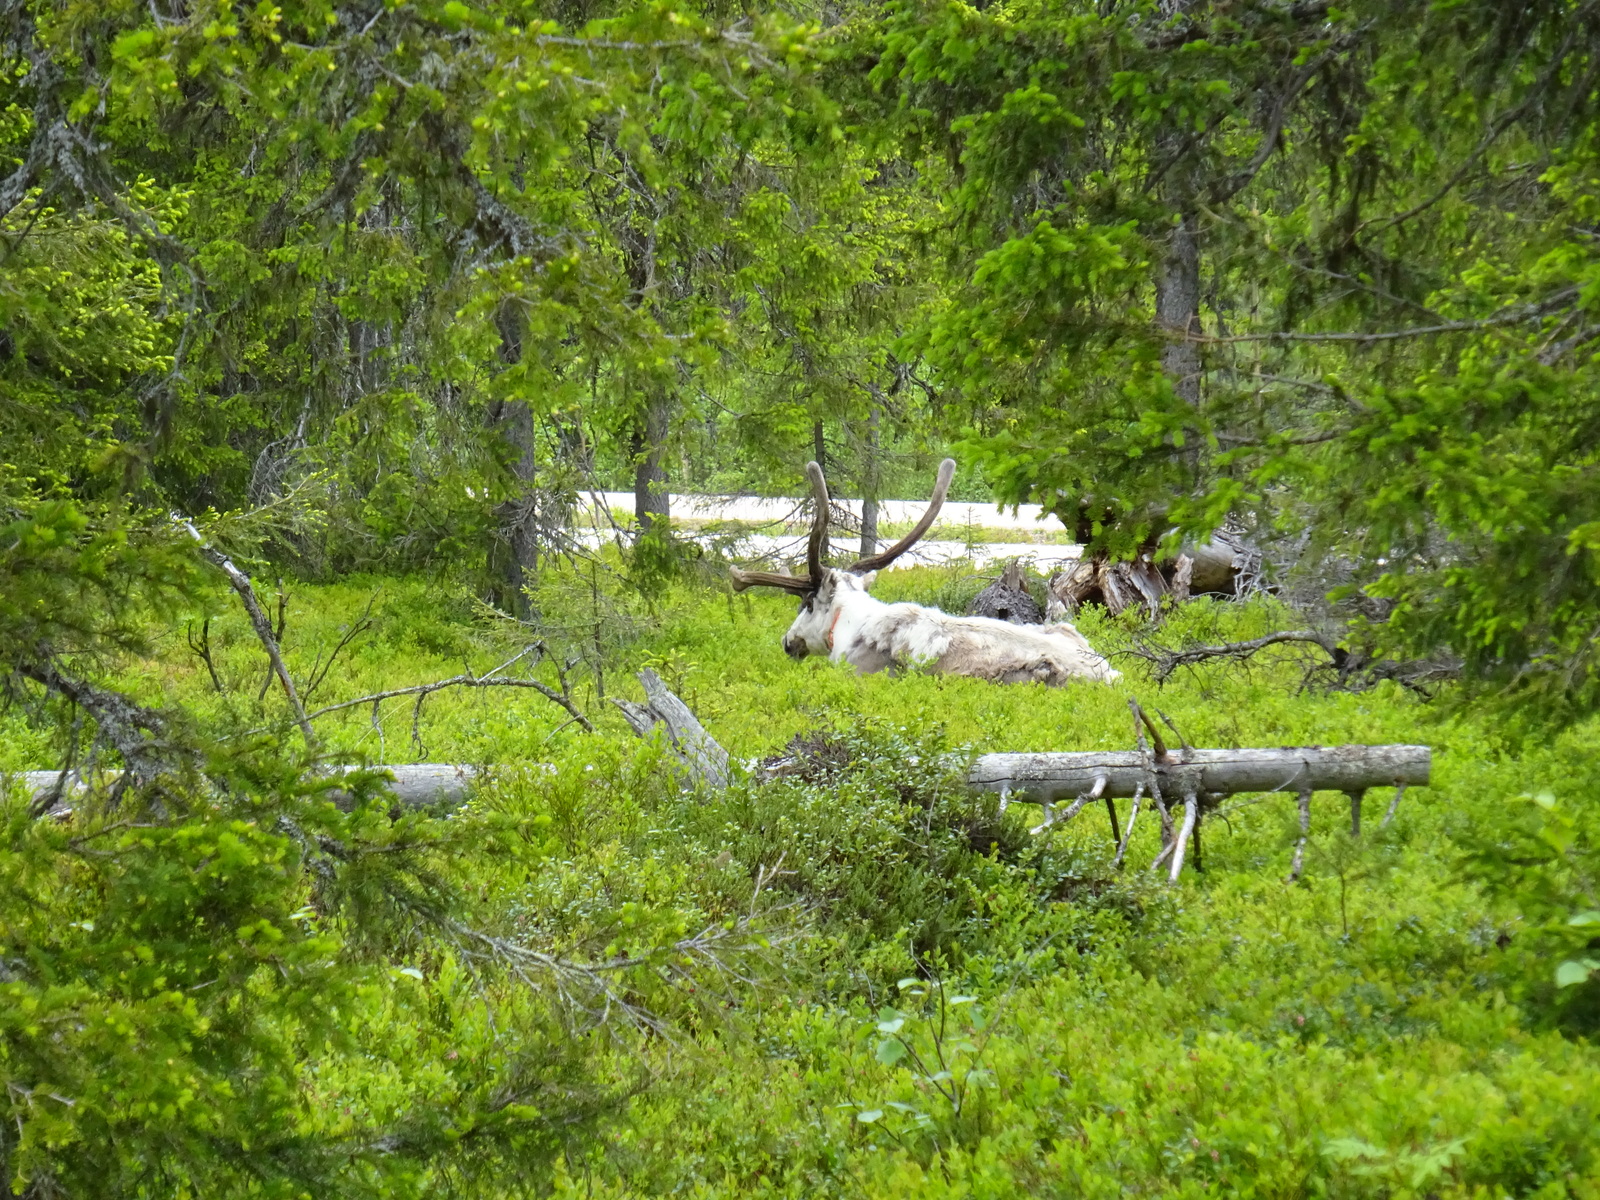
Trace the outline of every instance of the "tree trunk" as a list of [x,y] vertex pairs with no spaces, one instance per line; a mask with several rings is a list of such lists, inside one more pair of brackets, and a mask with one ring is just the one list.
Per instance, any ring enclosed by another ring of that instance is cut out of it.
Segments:
[[634,483],[635,515],[641,532],[648,532],[659,519],[664,528],[670,528],[670,502],[664,458],[670,426],[670,401],[665,390],[654,390],[648,400],[642,418],[635,426],[631,446],[635,467]]
[[879,466],[881,411],[874,400],[870,405],[866,429],[863,469],[861,479],[863,496],[859,556],[865,557],[878,553],[879,482],[880,475]]
[[1162,350],[1162,368],[1172,381],[1176,393],[1191,406],[1199,403],[1201,363],[1198,346],[1194,341],[1178,340],[1202,333],[1199,316],[1200,285],[1198,224],[1193,212],[1185,211],[1171,230],[1166,252],[1156,282],[1157,321],[1163,332],[1173,339]]
[[[643,412],[635,419],[630,438],[630,453],[634,463],[635,516],[641,534],[648,533],[659,520],[665,528],[670,528],[669,496],[664,458],[670,426],[670,392],[663,382],[640,380],[648,389]],[[624,259],[630,286],[629,306],[642,311],[649,305],[657,286],[656,242],[653,230],[630,229],[625,238]]]
[[[490,553],[494,595],[500,606],[525,619],[533,609],[527,591],[536,578],[538,563],[538,520],[536,491],[537,465],[535,423],[528,402],[514,399],[492,402],[489,421],[506,450],[510,472],[516,484],[513,494],[497,507],[496,542]],[[495,316],[501,342],[499,355],[506,366],[519,364],[524,350],[521,311],[508,303]]]
[[[1188,794],[1284,791],[1285,795],[1316,791],[1359,793],[1371,787],[1429,784],[1431,748],[1413,745],[1348,745],[1329,747],[1173,751],[1156,763],[1163,794],[1174,807]],[[1130,797],[1148,778],[1148,759],[1138,751],[997,753],[978,756],[969,771],[966,786],[975,791],[1007,793],[1012,801],[1051,803],[1096,792],[1097,780],[1105,778],[1097,797]],[[658,722],[664,724],[675,747],[700,780],[718,787],[727,779],[728,755],[651,672],[641,673],[650,703],[623,705],[631,725],[646,737]],[[390,789],[400,803],[410,806],[461,803],[477,769],[467,764],[417,764],[384,767],[396,778]],[[47,795],[62,784],[59,771],[21,772],[22,783],[32,799]],[[83,785],[73,776],[62,791],[65,804]],[[761,772],[766,779],[786,774],[782,763]],[[106,772],[107,782],[119,773]]]

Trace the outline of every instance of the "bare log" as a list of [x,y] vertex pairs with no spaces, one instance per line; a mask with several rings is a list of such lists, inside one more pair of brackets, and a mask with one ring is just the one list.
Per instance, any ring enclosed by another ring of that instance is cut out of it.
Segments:
[[[1351,791],[1398,784],[1427,785],[1430,776],[1431,750],[1419,745],[1346,745],[1309,747],[1175,750],[1156,758],[1153,772],[1167,794],[1184,795],[1193,784],[1194,790],[1230,795],[1244,792],[1301,791]],[[1100,775],[1107,780],[1102,796],[1131,797],[1148,776],[1148,759],[1138,751],[1067,753],[1001,753],[982,755],[974,761],[968,777],[969,786],[980,791],[1009,791],[1012,799],[1044,804],[1089,792]]]
[[[410,809],[436,806],[454,808],[465,802],[470,787],[481,774],[473,765],[428,763],[364,768],[349,766],[333,768],[333,774],[346,774],[359,770],[385,771],[393,778],[385,783],[385,789],[399,805]],[[76,772],[66,772],[41,770],[22,772],[17,776],[32,801],[53,797],[52,813],[60,815],[70,810],[75,799],[89,790],[90,780]],[[110,771],[90,777],[103,785],[115,784],[122,772]],[[333,799],[340,803],[345,794],[336,792]]]

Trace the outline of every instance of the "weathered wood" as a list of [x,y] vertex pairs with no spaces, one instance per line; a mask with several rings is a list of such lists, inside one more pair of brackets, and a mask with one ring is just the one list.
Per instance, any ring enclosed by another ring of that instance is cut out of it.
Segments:
[[[1155,761],[1155,774],[1167,794],[1181,795],[1190,790],[1230,794],[1246,792],[1354,791],[1397,784],[1426,785],[1430,779],[1431,750],[1423,745],[1346,745],[1274,748],[1172,750]],[[968,785],[979,791],[1009,791],[1011,799],[1050,803],[1089,791],[1101,775],[1107,780],[1101,796],[1130,797],[1148,777],[1147,759],[1137,751],[1060,753],[1000,753],[978,756],[969,771]]]
[[1300,835],[1297,841],[1289,874],[1285,882],[1294,882],[1299,879],[1303,868],[1305,849],[1310,835],[1310,812],[1311,792],[1303,789],[1297,796],[1300,830]]
[[[1216,793],[1331,791],[1352,793],[1369,787],[1428,784],[1432,754],[1427,746],[1397,745],[1171,751],[1156,763],[1155,772],[1171,794],[1182,795],[1190,789]],[[1120,752],[995,753],[977,757],[969,771],[968,783],[974,790],[1009,793],[1009,799],[1045,804],[1094,793],[1094,798],[1133,797],[1147,778],[1145,760],[1138,751]],[[644,731],[651,732],[658,716],[666,724],[673,743],[713,786],[726,786],[728,766],[727,754],[657,678],[647,688],[654,715]],[[384,767],[396,776],[390,790],[406,806],[459,803],[477,772],[466,764],[416,764]],[[58,771],[30,771],[20,776],[31,798],[38,798],[56,786]],[[82,781],[70,780],[63,799],[82,791]],[[670,722],[663,714],[673,711],[669,698],[681,709]],[[1106,783],[1096,792],[1096,783],[1103,776]]]
[[697,780],[712,790],[721,790],[728,785],[728,753],[706,731],[685,703],[669,689],[654,671],[647,668],[637,674],[646,694],[648,703],[642,705],[622,699],[612,699],[639,737],[649,738],[658,723],[666,729],[671,744],[686,767]]
[[1181,873],[1185,858],[1185,852],[1191,836],[1197,831],[1198,807],[1197,795],[1190,791],[1184,798],[1184,820],[1176,840],[1170,873],[1170,882],[1176,883]]
[[[372,767],[371,770],[388,772],[392,778],[385,788],[400,805],[410,808],[437,806],[455,808],[465,801],[469,788],[480,774],[473,765],[429,763]],[[47,796],[56,789],[61,772],[40,770],[21,772],[18,776],[30,800],[36,801]],[[59,814],[70,810],[75,799],[84,794],[88,787],[86,780],[72,773],[62,789],[61,797],[52,811]],[[115,782],[121,772],[109,771],[95,777],[97,782],[107,785]],[[334,769],[334,773],[347,773],[364,768],[348,766]],[[334,798],[337,803],[343,793],[335,793]]]

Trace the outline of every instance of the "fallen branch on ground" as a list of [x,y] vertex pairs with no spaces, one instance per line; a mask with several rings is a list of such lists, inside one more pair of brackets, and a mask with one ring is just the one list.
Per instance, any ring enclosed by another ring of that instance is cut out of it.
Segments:
[[565,668],[557,661],[556,667],[561,686],[560,692],[541,681],[525,678],[508,679],[495,677],[532,653],[542,657],[547,653],[544,642],[534,642],[483,676],[476,676],[469,672],[441,680],[375,693],[325,706],[306,714],[309,721],[334,712],[370,704],[376,707],[386,700],[407,696],[417,697],[413,710],[412,735],[419,754],[425,752],[420,733],[420,718],[423,705],[427,697],[438,691],[453,687],[480,688],[503,687],[532,689],[566,710],[572,719],[588,732],[594,732],[594,726],[572,700]]
[[1212,645],[1195,645],[1176,649],[1145,639],[1123,653],[1134,655],[1152,664],[1155,683],[1163,684],[1180,668],[1215,661],[1246,662],[1268,647],[1284,645],[1304,646],[1321,652],[1315,661],[1307,663],[1303,686],[1310,686],[1319,675],[1328,675],[1327,685],[1342,690],[1364,690],[1388,678],[1413,691],[1429,696],[1428,686],[1456,677],[1457,671],[1452,665],[1424,660],[1394,660],[1377,658],[1339,644],[1334,637],[1309,628],[1276,632],[1256,639]]
[[283,659],[278,641],[270,621],[261,607],[248,577],[224,554],[209,545],[191,520],[185,519],[180,523],[199,546],[202,556],[222,571],[240,598],[258,639],[267,653],[273,672],[281,683],[292,712],[305,740],[308,750],[316,751],[317,742],[303,705]]
[[[1162,850],[1152,869],[1171,858],[1170,878],[1176,883],[1192,837],[1197,867],[1202,819],[1226,796],[1241,793],[1293,792],[1299,799],[1303,832],[1289,879],[1298,877],[1309,827],[1309,800],[1313,791],[1339,791],[1351,800],[1351,836],[1360,837],[1361,800],[1369,787],[1429,784],[1432,751],[1420,745],[1363,745],[1220,749],[1194,749],[1164,715],[1183,745],[1171,751],[1137,701],[1130,701],[1138,750],[1127,751],[997,753],[978,756],[969,767],[966,784],[973,791],[999,793],[1002,808],[1016,799],[1041,804],[1046,819],[1032,831],[1039,834],[1069,820],[1097,798],[1107,802],[1119,864],[1124,859],[1139,799],[1148,794],[1162,813]],[[619,704],[638,734],[649,737],[658,723],[664,724],[680,757],[701,783],[711,788],[727,785],[728,755],[652,671],[641,672],[649,704]],[[459,804],[476,773],[468,765],[422,764],[387,768],[396,779],[391,792],[405,806]],[[464,676],[327,706],[312,716],[400,695],[424,695],[443,686],[532,685],[561,704],[560,694],[538,683]],[[60,772],[31,772],[24,778],[35,799],[61,789]],[[1118,837],[1114,799],[1133,796],[1135,804],[1125,835]],[[1176,829],[1164,796],[1183,797],[1183,824]],[[1052,805],[1073,796],[1071,807],[1057,817]],[[503,670],[539,647],[537,643],[495,670]],[[1393,817],[1398,795],[1384,823]],[[591,724],[569,708],[588,729]]]

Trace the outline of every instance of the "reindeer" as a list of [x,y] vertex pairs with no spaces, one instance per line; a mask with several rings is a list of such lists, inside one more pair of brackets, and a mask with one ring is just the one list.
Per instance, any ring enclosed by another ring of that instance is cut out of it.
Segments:
[[971,676],[1002,683],[1038,682],[1057,687],[1077,678],[1111,682],[1121,677],[1072,625],[1020,626],[989,618],[952,616],[934,608],[907,603],[887,604],[868,594],[877,572],[895,561],[922,538],[935,521],[955,473],[954,459],[941,462],[930,505],[911,531],[888,549],[862,558],[842,570],[827,566],[829,495],[823,471],[815,461],[805,467],[815,498],[815,516],[808,543],[808,573],[804,576],[730,568],[733,590],[770,586],[800,597],[799,614],[783,639],[784,651],[797,661],[813,654],[851,663],[863,674],[890,669],[921,668],[935,673]]

